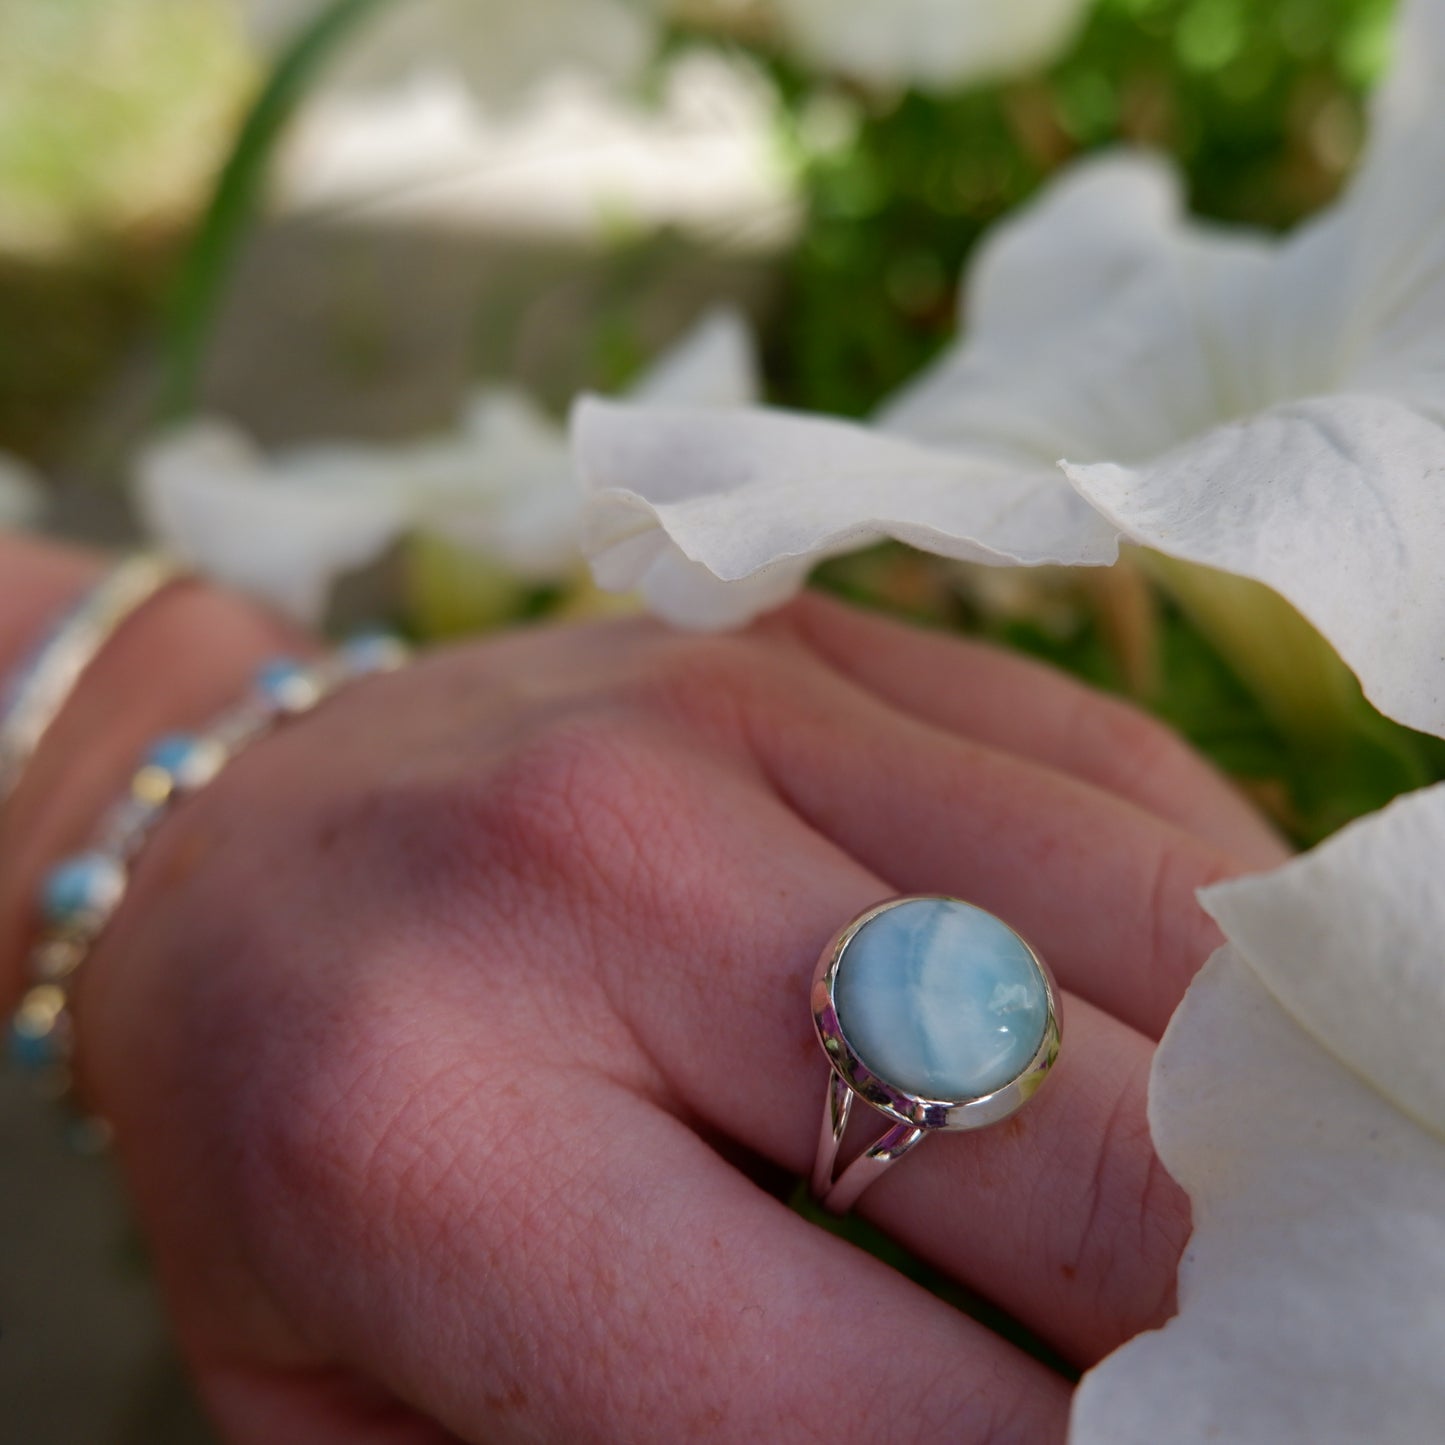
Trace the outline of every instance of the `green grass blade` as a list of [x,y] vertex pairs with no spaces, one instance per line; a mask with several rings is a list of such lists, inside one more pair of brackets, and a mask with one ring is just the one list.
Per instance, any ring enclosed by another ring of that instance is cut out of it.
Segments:
[[191,413],[195,407],[201,366],[236,259],[260,201],[271,159],[281,137],[323,68],[360,23],[391,0],[334,0],[287,46],[244,120],[235,145],[222,170],[178,278],[167,329],[162,412],[168,420]]

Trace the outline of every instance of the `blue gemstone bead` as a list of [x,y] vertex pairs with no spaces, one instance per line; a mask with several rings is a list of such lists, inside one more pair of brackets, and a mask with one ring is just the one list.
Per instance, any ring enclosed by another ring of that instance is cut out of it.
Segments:
[[177,785],[184,788],[193,788],[203,785],[213,777],[224,759],[224,751],[211,740],[192,734],[177,733],[162,738],[149,749],[145,758],[146,765],[162,771]]
[[181,775],[196,756],[199,740],[191,734],[173,734],[162,738],[152,745],[146,755],[146,764],[160,769],[175,777]]
[[383,631],[376,631],[359,634],[345,641],[337,651],[346,671],[355,677],[394,669],[405,661],[407,649],[405,644],[393,634]]
[[8,1035],[8,1051],[10,1059],[17,1069],[30,1074],[45,1074],[59,1066],[63,1059],[58,1040],[53,1032],[36,1035],[11,1023]]
[[296,710],[308,706],[316,697],[316,682],[309,668],[292,658],[277,658],[263,665],[256,674],[256,687],[265,699],[278,708],[285,710]]
[[834,983],[834,1002],[841,1031],[860,1059],[880,1078],[916,1097],[960,1101],[990,1094],[1024,1073],[1042,1042],[1049,1018],[1046,979],[1024,941],[991,913],[953,899],[907,899],[866,922],[844,948]]
[[106,912],[116,904],[124,890],[125,876],[123,865],[111,856],[101,853],[85,853],[63,861],[48,874],[42,887],[41,908],[45,920],[56,927],[72,926]]

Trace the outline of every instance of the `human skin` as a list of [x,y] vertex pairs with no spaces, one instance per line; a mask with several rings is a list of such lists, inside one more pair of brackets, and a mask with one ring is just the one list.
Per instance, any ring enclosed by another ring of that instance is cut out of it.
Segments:
[[[165,824],[141,859],[130,896],[94,954],[77,1001],[86,1096],[108,1117],[186,1356],[227,1439],[326,1442],[1044,1442],[1063,1439],[1070,1392],[1061,1379],[892,1270],[794,1214],[763,1183],[808,1171],[827,1078],[807,1007],[812,964],[838,924],[892,893],[947,891],[992,909],[1040,947],[1064,987],[1065,1049],[1037,1100],[1000,1127],[928,1141],[864,1195],[858,1210],[924,1259],[994,1300],[1081,1368],[1168,1315],[1189,1209],[1149,1146],[1144,1091],[1153,1045],[1193,973],[1217,942],[1193,889],[1285,853],[1228,786],[1156,723],[1028,662],[955,639],[925,635],[812,597],[739,637],[682,638],[644,620],[523,632],[432,654],[402,673],[366,680],[252,749]],[[188,714],[243,676],[275,631],[242,604],[196,588],[131,629],[129,668],[148,658],[161,708]],[[28,872],[37,839],[80,827],[80,750],[115,755],[97,726],[73,719],[5,823]],[[121,657],[113,706],[140,694]],[[67,821],[44,828],[47,779]]]

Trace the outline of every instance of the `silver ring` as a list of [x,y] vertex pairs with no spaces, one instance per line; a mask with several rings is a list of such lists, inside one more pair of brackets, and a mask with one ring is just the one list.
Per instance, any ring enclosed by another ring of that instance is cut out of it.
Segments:
[[[1023,1106],[1038,1089],[1057,1059],[1062,1038],[1059,990],[1046,964],[1018,933],[986,910],[942,894],[894,898],[865,911],[838,932],[822,953],[812,983],[812,1011],[818,1035],[831,1067],[811,1190],[829,1211],[844,1214],[879,1175],[931,1133],[968,1131],[1002,1121]],[[855,1096],[891,1121],[882,1135],[835,1176],[837,1158]]]

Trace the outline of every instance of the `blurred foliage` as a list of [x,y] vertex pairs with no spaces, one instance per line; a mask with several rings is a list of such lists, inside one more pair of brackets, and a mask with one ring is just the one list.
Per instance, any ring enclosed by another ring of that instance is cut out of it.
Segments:
[[173,300],[164,411],[175,417],[194,409],[201,361],[242,245],[263,199],[273,155],[284,133],[335,52],[389,0],[336,0],[302,28],[278,57],[240,127],[178,277]]
[[177,230],[189,223],[218,154],[222,154],[252,74],[227,8],[213,0],[4,0],[0,5],[0,445],[44,461],[63,437],[74,406],[108,377],[125,345],[156,312],[177,254]]
[[50,252],[130,228],[161,224],[169,217],[188,217],[216,155],[227,142],[237,102],[250,75],[228,8],[205,0],[4,0],[0,8],[0,243],[7,251]]
[[1285,227],[1331,198],[1359,148],[1363,94],[1386,59],[1392,0],[1100,0],[1077,46],[1043,78],[941,98],[911,94],[883,101],[820,83],[780,63],[775,68],[796,117],[790,139],[806,185],[808,218],[804,236],[787,269],[786,324],[769,335],[769,369],[778,399],[785,404],[847,414],[863,414],[926,361],[954,330],[956,281],[969,250],[989,225],[1030,196],[1049,175],[1081,153],[1117,144],[1143,144],[1171,153],[1182,167],[1193,208],[1207,216],[1273,228]]
[[[784,405],[861,416],[922,367],[957,331],[959,277],[978,237],[1072,159],[1112,145],[1145,145],[1175,157],[1194,212],[1224,221],[1280,231],[1331,200],[1356,157],[1364,134],[1364,95],[1387,59],[1392,0],[1100,0],[1079,43],[1042,78],[940,98],[913,93],[884,100],[823,83],[779,63],[774,67],[790,103],[789,143],[804,180],[808,222],[787,267],[780,323],[764,336],[771,392]],[[1252,583],[1230,598],[1228,619],[1145,589],[1125,606],[1152,611],[1150,657],[1142,672],[1120,652],[1117,598],[1112,616],[1081,578],[1068,619],[1045,626],[1016,607],[993,612],[970,606],[956,568],[923,562],[940,580],[920,586],[917,567],[881,578],[877,556],[829,564],[820,580],[864,601],[989,636],[1133,698],[1168,720],[1224,768],[1245,779],[1298,841],[1310,842],[1405,790],[1445,777],[1445,746],[1380,718],[1324,643],[1286,604]],[[1176,567],[1171,592],[1220,612],[1210,581]],[[1289,679],[1303,659],[1316,664],[1316,677]],[[1235,647],[1253,620],[1258,637]]]
[[0,254],[0,447],[38,461],[47,462],[66,440],[67,427],[77,404],[113,378],[116,359],[153,316],[167,287],[176,245],[162,237],[139,237],[105,248],[89,245],[60,259]]

